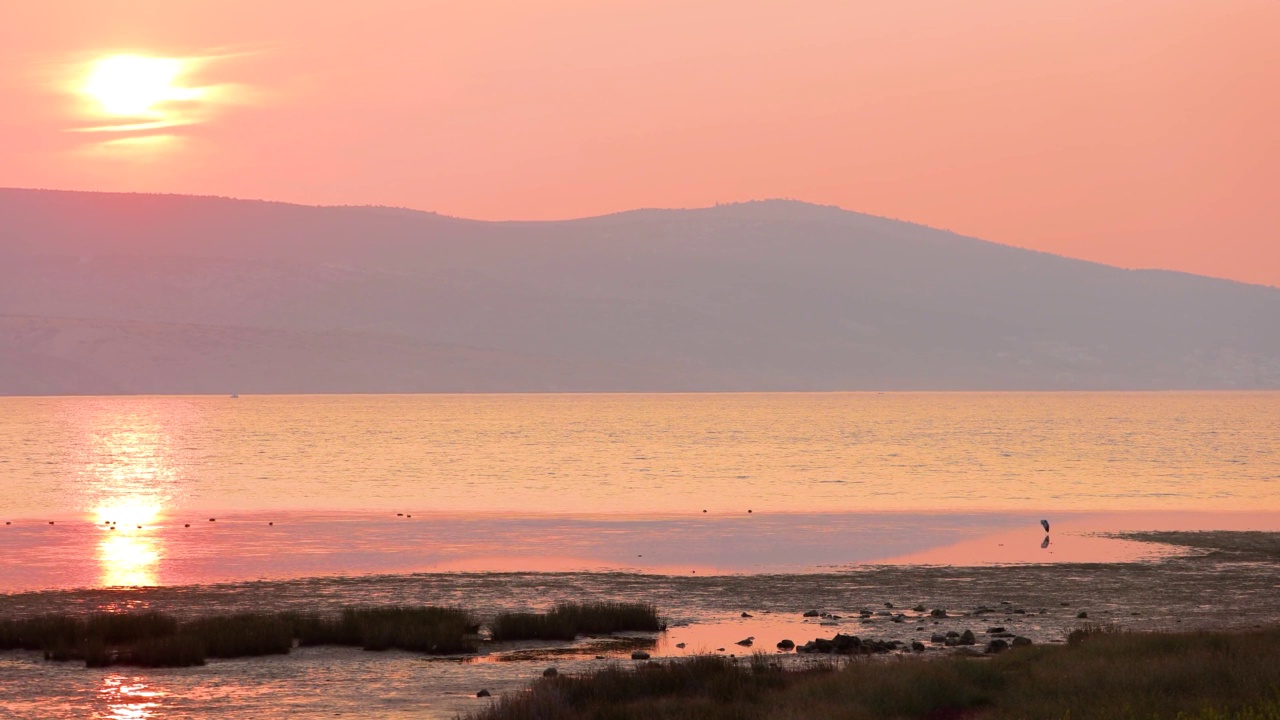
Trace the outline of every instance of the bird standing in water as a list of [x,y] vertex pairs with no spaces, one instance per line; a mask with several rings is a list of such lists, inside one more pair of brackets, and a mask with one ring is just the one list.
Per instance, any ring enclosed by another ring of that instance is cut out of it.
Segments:
[[1048,533],[1050,529],[1050,524],[1046,519],[1042,519],[1040,522],[1046,533]]

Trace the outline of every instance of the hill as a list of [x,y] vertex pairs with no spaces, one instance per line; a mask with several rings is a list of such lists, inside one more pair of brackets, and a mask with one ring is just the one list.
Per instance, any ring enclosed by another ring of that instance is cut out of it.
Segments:
[[797,202],[765,201],[694,210],[642,210],[574,221],[488,223],[389,208],[319,207],[202,197],[0,190],[0,393],[794,390],[987,389],[1280,389],[1280,290],[1163,271],[1130,271],[990,243],[920,226]]

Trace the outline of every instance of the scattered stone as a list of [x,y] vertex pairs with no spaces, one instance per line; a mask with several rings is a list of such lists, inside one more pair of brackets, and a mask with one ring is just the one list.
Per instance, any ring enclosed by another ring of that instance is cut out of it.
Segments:
[[957,631],[948,631],[945,635],[945,637],[950,638],[959,638],[961,634]]
[[543,677],[555,677],[559,674],[557,668],[553,667],[549,667],[543,671]]
[[749,647],[753,645],[754,636],[752,636],[736,642],[736,644],[740,646]]
[[1025,615],[1026,613],[1025,609],[1020,608],[1012,610],[1014,614]]
[[926,648],[923,642],[917,641],[912,641],[911,647],[914,652],[924,652]]
[[817,610],[808,610],[802,616],[807,618],[812,617],[820,617],[821,613]]
[[676,645],[676,647],[680,649],[684,649],[686,647],[686,643],[681,642]]
[[873,613],[872,611],[863,609],[859,613],[860,617],[864,619],[872,617]]
[[476,693],[476,698],[484,698],[491,697],[490,691],[486,689],[482,689]]
[[992,639],[987,645],[985,649],[985,654],[996,654],[1003,652],[1009,648],[1009,643],[1002,639]]
[[937,633],[935,633],[930,637],[930,642],[937,644],[941,644],[945,643],[947,639],[945,635]]
[[992,627],[988,628],[986,632],[989,634],[1004,633],[1006,628],[999,626],[996,627]]
[[976,644],[976,637],[972,630],[967,629],[960,637],[960,644],[965,645],[972,645]]
[[649,660],[651,657],[649,653],[642,651],[634,651],[631,655],[631,659],[636,660]]
[[1076,617],[1079,619],[1088,619],[1088,612],[1083,610],[1078,613]]
[[777,643],[777,648],[785,651],[794,649],[796,647],[794,642],[788,639],[785,639]]
[[927,612],[927,608],[922,604],[919,604],[911,609],[915,612],[922,613]]
[[885,602],[884,605],[887,608],[892,608],[895,606],[890,602]]
[[1013,604],[1009,601],[1000,601],[999,605],[1010,605]]
[[1012,641],[1012,646],[1015,647],[1029,646],[1033,644],[1032,640],[1024,636],[1016,636]]
[[725,650],[724,646],[716,649],[717,652],[724,652]]
[[936,618],[943,618],[948,617],[947,612],[944,608],[936,608],[930,611],[930,616]]
[[892,622],[901,624],[905,621],[905,617],[900,614],[892,617]]
[[1064,607],[1068,607],[1071,605],[1067,602],[1062,602],[1061,601],[1060,606]]
[[751,618],[754,616],[750,614],[745,611],[741,613],[740,617],[745,618]]

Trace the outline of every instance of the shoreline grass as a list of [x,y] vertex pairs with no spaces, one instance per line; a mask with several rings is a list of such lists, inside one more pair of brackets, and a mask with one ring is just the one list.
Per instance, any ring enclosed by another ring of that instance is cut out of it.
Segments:
[[471,615],[462,609],[431,607],[385,607],[377,608],[347,608],[335,616],[291,612],[214,615],[183,621],[158,612],[83,615],[47,615],[15,620],[0,620],[0,651],[13,650],[41,651],[49,661],[83,660],[88,668],[124,665],[144,667],[183,667],[203,665],[208,658],[237,658],[289,653],[294,644],[354,646],[371,651],[398,649],[429,654],[476,653],[477,648]]
[[930,659],[906,656],[886,661],[856,659],[838,669],[830,665],[804,669],[783,669],[769,656],[757,655],[745,662],[714,656],[642,664],[630,669],[614,667],[579,676],[563,674],[538,680],[525,691],[506,696],[484,709],[463,716],[463,720],[582,720],[607,717],[613,720],[685,719],[784,720],[819,717],[863,718],[980,718],[987,720],[1026,718],[1096,718],[1100,720],[1280,720],[1280,628],[1242,632],[1132,633],[1091,626],[1072,633],[1069,644],[1029,646],[982,658],[954,656]]
[[593,602],[589,603],[560,603],[547,613],[502,613],[489,625],[494,641],[551,640],[571,641],[579,635],[603,635],[617,632],[638,631],[656,632],[664,629],[654,605],[644,603]]

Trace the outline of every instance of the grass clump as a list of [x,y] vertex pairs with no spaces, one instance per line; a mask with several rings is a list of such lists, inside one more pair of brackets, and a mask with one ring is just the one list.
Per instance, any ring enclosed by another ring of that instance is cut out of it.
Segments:
[[300,643],[304,645],[320,645],[324,644],[358,646],[370,651],[396,649],[436,654],[472,653],[477,649],[471,632],[474,628],[471,616],[463,610],[452,608],[426,607],[388,607],[384,608],[347,608],[335,619],[310,617],[301,618],[296,626]]
[[1020,647],[993,657],[898,658],[887,661],[856,659],[840,670],[781,670],[759,655],[748,664],[717,657],[639,665],[633,669],[611,668],[586,675],[546,677],[529,688],[468,716],[466,720],[628,720],[714,718],[742,720],[792,720],[796,718],[837,717],[852,720],[880,718],[982,718],[986,720],[1080,717],[1110,720],[1280,720],[1280,629],[1244,632],[1138,633],[1092,628],[1076,635],[1070,644]]
[[471,653],[477,649],[473,640],[476,628],[465,611],[449,608],[425,607],[392,607],[384,608],[348,608],[336,616],[295,613],[245,613],[209,616],[181,622],[160,612],[82,615],[54,615],[0,620],[0,650],[41,651],[51,661],[84,661],[88,667],[127,665],[146,667],[184,667],[204,664],[207,658],[236,658],[288,653],[296,641],[309,645],[346,645],[372,650],[398,649],[433,654]]
[[589,603],[560,603],[547,613],[505,613],[498,615],[490,625],[492,637],[497,641],[532,640],[573,640],[578,634],[606,634],[629,631],[658,631],[664,629],[655,606],[645,603],[593,602]]

